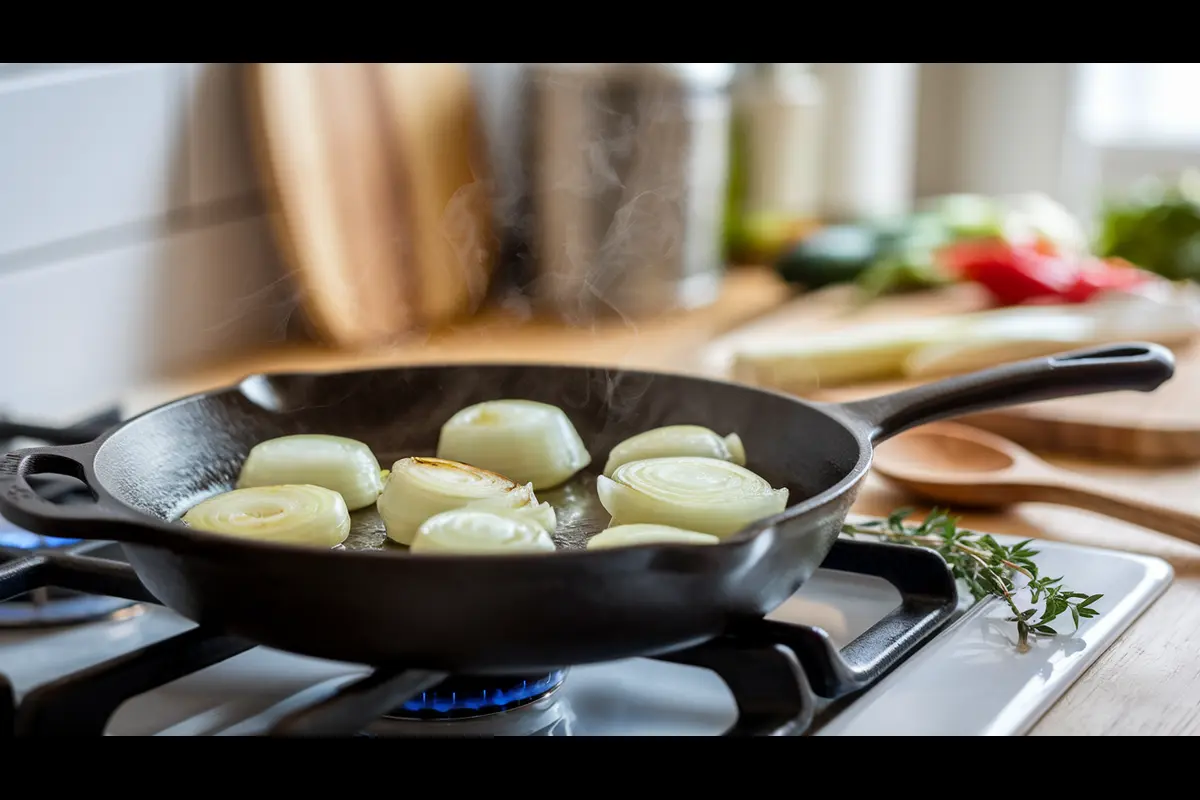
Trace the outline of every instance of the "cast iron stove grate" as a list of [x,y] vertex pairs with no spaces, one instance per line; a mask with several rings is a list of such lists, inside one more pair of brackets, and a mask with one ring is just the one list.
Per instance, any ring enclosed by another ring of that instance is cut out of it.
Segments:
[[[950,621],[958,603],[953,579],[939,555],[910,546],[838,540],[822,568],[883,578],[900,590],[902,605],[839,651],[822,629],[767,620],[752,620],[705,644],[657,657],[661,660],[709,669],[725,682],[734,696],[739,718],[725,735],[798,735],[810,729],[818,702],[850,698],[890,671]],[[14,709],[11,687],[0,674],[0,736],[100,736],[117,708],[127,700],[244,652],[256,645],[215,631],[196,628],[32,689]],[[269,736],[355,736],[383,716],[448,679],[445,674],[421,670],[377,670],[275,723]],[[155,603],[128,564],[88,555],[87,547],[30,553],[0,566],[0,599],[10,598],[40,586],[52,585],[77,591]]]

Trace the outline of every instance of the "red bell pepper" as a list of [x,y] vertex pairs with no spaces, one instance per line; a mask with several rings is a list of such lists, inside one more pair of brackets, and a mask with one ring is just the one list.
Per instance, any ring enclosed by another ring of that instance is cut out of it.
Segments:
[[1010,244],[1001,240],[976,240],[957,243],[942,250],[938,256],[939,261],[962,280],[979,283],[991,294],[997,303],[1004,306],[1034,303],[1083,303],[1102,291],[1128,289],[1150,278],[1149,274],[1126,263],[1115,260],[1106,261],[1090,257],[1081,259],[1050,253],[1041,247]]
[[1043,253],[1032,247],[1016,246],[997,240],[964,242],[950,246],[941,255],[941,260],[962,279],[981,284],[1000,305],[1015,305],[1046,297],[1061,297],[1070,289],[1076,279],[1076,271],[1070,262],[1058,256]]
[[1130,289],[1152,278],[1150,274],[1120,259],[1088,259],[1076,277],[1075,281],[1063,296],[1067,302],[1078,303],[1086,302],[1099,293],[1105,291]]

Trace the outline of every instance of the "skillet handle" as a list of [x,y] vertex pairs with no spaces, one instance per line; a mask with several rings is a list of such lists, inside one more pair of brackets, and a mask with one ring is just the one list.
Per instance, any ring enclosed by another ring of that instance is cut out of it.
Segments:
[[[8,453],[0,462],[0,516],[26,530],[43,535],[63,538],[140,543],[162,540],[147,524],[155,521],[97,491],[89,477],[91,459],[95,452],[95,443],[77,445],[31,448]],[[94,499],[95,503],[65,504],[55,503],[40,496],[31,485],[28,478],[37,475],[58,475],[76,478],[85,484]]]
[[993,409],[1052,399],[1123,390],[1152,392],[1174,375],[1175,359],[1170,350],[1158,344],[1133,342],[1109,345],[1016,362],[927,384],[887,395],[837,405],[859,428],[865,428],[871,442],[879,442],[913,427],[942,419]]

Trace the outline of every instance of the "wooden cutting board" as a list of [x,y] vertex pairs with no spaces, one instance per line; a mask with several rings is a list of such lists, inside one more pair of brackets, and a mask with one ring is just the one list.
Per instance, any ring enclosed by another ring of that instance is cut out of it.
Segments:
[[247,65],[252,139],[278,245],[293,274],[306,314],[325,343],[356,350],[390,346],[417,332],[451,322],[476,310],[486,291],[495,253],[490,204],[486,189],[489,170],[482,127],[467,66],[461,64],[265,63]]
[[[1178,363],[1176,376],[1154,393],[1122,392],[1050,401],[968,416],[961,421],[992,431],[1035,450],[1147,465],[1188,463],[1200,460],[1200,346],[1176,352]],[[739,343],[759,342],[860,325],[980,310],[986,306],[985,296],[974,286],[962,285],[939,291],[884,298],[858,309],[853,305],[851,292],[845,286],[801,296],[771,314],[713,341],[700,356],[704,372],[728,376],[728,358]],[[905,388],[912,383],[887,382],[813,391],[805,395],[812,399],[838,401],[855,399]]]

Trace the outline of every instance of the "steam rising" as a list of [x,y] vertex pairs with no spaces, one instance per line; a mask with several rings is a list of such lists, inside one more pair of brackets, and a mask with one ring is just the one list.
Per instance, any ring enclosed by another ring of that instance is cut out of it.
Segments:
[[475,221],[487,207],[491,184],[485,178],[481,178],[477,169],[472,169],[474,181],[459,188],[448,202],[442,218],[441,230],[444,238],[454,252],[461,279],[467,287],[469,299],[469,311],[473,313],[483,305],[487,297],[488,285],[486,264],[497,250],[494,241],[488,241]]
[[527,240],[533,277],[527,288],[538,303],[571,325],[588,325],[612,315],[627,321],[663,309],[654,285],[679,279],[678,265],[683,259],[683,223],[687,211],[685,193],[690,176],[688,122],[679,90],[673,82],[653,80],[643,73],[625,74],[615,64],[534,65],[527,75],[524,91],[525,149],[529,214],[521,231]]

